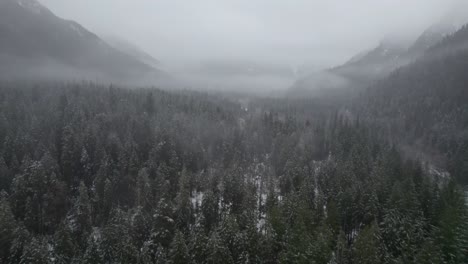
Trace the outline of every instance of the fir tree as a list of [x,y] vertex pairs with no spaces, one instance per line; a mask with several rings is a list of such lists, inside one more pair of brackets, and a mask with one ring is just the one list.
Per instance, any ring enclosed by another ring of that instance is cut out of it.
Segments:
[[188,263],[190,258],[183,234],[180,232],[176,232],[173,242],[171,243],[170,256],[170,263],[175,264],[183,264]]
[[48,244],[47,240],[43,239],[33,238],[31,240],[25,247],[22,254],[20,264],[45,264],[49,263],[49,257],[48,250],[47,248]]
[[16,228],[17,230],[17,225],[12,212],[6,196],[6,192],[0,192],[0,249],[1,247],[0,254],[0,262],[7,263],[8,258],[10,255],[10,248],[12,247],[12,243],[14,239],[15,233]]

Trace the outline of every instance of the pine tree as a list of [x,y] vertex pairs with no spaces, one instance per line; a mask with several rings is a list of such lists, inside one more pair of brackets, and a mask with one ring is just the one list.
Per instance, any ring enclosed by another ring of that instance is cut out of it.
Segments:
[[73,234],[69,222],[65,220],[59,227],[54,235],[54,257],[57,263],[70,263],[77,252],[78,252],[76,242],[73,237]]
[[138,248],[142,248],[144,243],[149,239],[150,233],[149,233],[151,226],[150,217],[140,206],[131,211],[131,216],[130,220],[131,224],[130,236],[131,234],[133,244]]
[[320,264],[328,264],[332,257],[332,242],[333,236],[331,230],[322,224],[318,228],[318,230],[315,236],[312,237],[316,238],[311,242],[306,251],[305,255],[310,257],[315,263]]
[[25,210],[24,223],[28,229],[36,233],[38,233],[42,231],[42,223],[41,219],[42,213],[39,203],[38,196],[36,193],[33,197],[28,197],[26,200],[25,206]]
[[9,169],[4,160],[3,156],[0,151],[0,190],[9,190],[12,179],[12,176]]
[[158,245],[160,244],[167,249],[170,245],[173,239],[175,227],[175,222],[173,218],[173,209],[172,204],[168,203],[165,199],[161,199],[158,203],[157,208],[153,216],[153,222],[152,233],[151,237],[153,244]]
[[92,227],[92,220],[91,203],[88,192],[88,188],[81,181],[78,192],[78,196],[75,201],[70,215],[68,217],[73,233],[73,235],[77,242],[80,247],[84,247],[87,240]]
[[467,225],[468,216],[467,209],[463,195],[453,182],[451,182],[443,189],[441,196],[443,203],[442,210],[439,217],[439,236],[436,242],[442,246],[442,252],[447,263],[462,263],[466,261],[468,257],[468,223]]
[[11,241],[9,261],[11,263],[19,263],[23,254],[23,252],[25,248],[30,241],[31,239],[31,235],[25,227],[25,226],[20,223],[14,231],[14,237],[12,241]]
[[179,191],[176,198],[176,211],[175,215],[177,216],[176,220],[176,224],[178,228],[184,232],[188,232],[190,225],[193,224],[193,214],[192,205],[190,200],[191,194],[190,182],[190,178],[185,167],[181,173],[179,181]]
[[156,251],[154,264],[164,264],[168,263],[167,252],[164,247],[160,246],[159,246]]
[[151,91],[146,97],[145,108],[145,110],[150,116],[154,114],[155,112],[155,105],[154,101],[153,94]]
[[195,230],[192,231],[190,235],[190,240],[188,244],[190,259],[195,263],[202,263],[206,260],[208,256],[207,247],[208,240],[209,238],[205,235],[205,231],[203,227],[195,227]]
[[138,172],[138,173],[136,185],[136,205],[142,207],[142,208],[146,208],[150,198],[151,192],[150,187],[151,189],[148,171],[145,167]]
[[32,238],[30,242],[25,246],[21,259],[20,264],[48,264],[49,262],[48,248],[47,250],[48,243],[47,240],[38,238]]
[[432,235],[428,237],[427,237],[425,242],[421,245],[420,250],[417,254],[415,258],[415,263],[427,264],[438,263],[445,263],[442,252],[441,247],[441,245],[438,245],[435,241],[433,235]]
[[114,189],[114,185],[112,181],[108,178],[104,181],[104,186],[103,195],[100,202],[101,204],[101,208],[100,212],[101,216],[101,221],[109,218],[111,212],[114,199],[113,200]]
[[24,220],[27,228],[34,232],[42,234],[47,233],[52,233],[66,212],[66,194],[64,186],[62,182],[58,180],[54,173],[47,170],[41,161],[25,161],[21,173],[15,176],[12,186],[11,204],[15,215]]
[[202,208],[201,208],[203,220],[202,221],[206,231],[208,232],[212,230],[217,224],[219,220],[219,206],[218,201],[219,201],[218,197],[215,193],[211,191],[207,191],[203,197]]
[[87,150],[84,146],[81,151],[80,164],[81,168],[82,178],[81,180],[84,181],[87,186],[91,185],[92,181],[92,175],[93,171],[92,162]]
[[79,160],[80,156],[77,154],[75,138],[73,129],[69,124],[63,129],[63,133],[61,136],[61,140],[62,144],[60,147],[61,152],[60,153],[60,162],[62,171],[63,179],[69,186],[74,186],[78,185],[79,181],[74,174],[77,170],[76,165],[78,165],[77,161]]
[[183,234],[181,232],[177,231],[174,237],[174,239],[171,245],[170,254],[170,263],[175,264],[183,264],[188,263],[190,259],[188,251]]
[[89,235],[86,249],[82,257],[81,256],[81,261],[85,264],[97,264],[104,263],[103,254],[101,247],[102,241],[99,232],[95,231]]
[[107,261],[118,263],[133,263],[137,262],[138,254],[137,250],[131,242],[131,237],[129,233],[130,227],[128,214],[119,209],[115,209],[112,213],[112,216],[110,220],[104,228],[102,234],[102,247],[103,258]]
[[380,242],[378,226],[374,223],[368,226],[361,230],[352,248],[353,256],[353,263],[372,264],[376,264],[381,263],[380,248],[379,249]]
[[228,264],[232,264],[235,262],[234,261],[229,250],[219,235],[217,231],[212,232],[212,233],[208,242],[207,251],[208,249],[208,258],[206,259],[206,263],[209,264],[223,263]]
[[351,258],[350,250],[348,246],[348,242],[343,231],[340,231],[340,232],[337,239],[335,253],[334,251],[332,263],[335,264],[346,264],[351,263],[350,257]]
[[10,254],[10,249],[12,245],[13,239],[14,241],[15,232],[17,225],[12,212],[8,201],[7,200],[6,192],[1,191],[0,194],[0,263],[7,263],[7,260]]

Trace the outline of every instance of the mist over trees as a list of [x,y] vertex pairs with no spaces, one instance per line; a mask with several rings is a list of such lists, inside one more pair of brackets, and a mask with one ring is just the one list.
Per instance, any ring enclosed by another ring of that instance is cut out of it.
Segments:
[[23,83],[3,83],[0,89],[1,125],[0,170],[2,174],[0,216],[2,252],[0,258],[5,263],[146,263],[425,263],[433,262],[462,263],[467,261],[467,214],[463,194],[450,177],[432,173],[424,164],[403,158],[396,146],[362,123],[326,106],[314,106],[308,101],[291,101],[281,104],[276,100],[259,99],[250,102],[248,112],[238,104],[216,96],[191,92],[171,93],[153,89],[130,90],[87,83],[45,83],[32,85]]
[[413,146],[432,157],[431,159],[440,164],[447,164],[451,174],[464,184],[468,183],[466,158],[468,153],[466,148],[468,128],[466,103],[468,99],[468,91],[466,87],[468,81],[465,71],[467,67],[468,50],[466,45],[462,44],[468,41],[468,26],[464,27],[435,46],[429,49],[425,56],[411,64],[395,71],[387,78],[377,83],[361,93],[360,105],[355,107],[366,117],[370,119],[372,123],[376,124],[397,142]]
[[[288,53],[311,44],[307,35],[298,46],[293,27],[305,14],[319,20],[322,15],[336,15],[332,2],[296,2],[300,6],[322,6],[316,17],[285,2],[272,3],[263,11],[244,10],[246,2],[236,1],[238,9],[222,3],[200,1],[178,14],[179,24],[173,26],[173,38],[190,21],[201,16],[206,23],[215,15],[220,24],[209,23],[210,32],[224,31],[208,42],[200,37],[207,32],[190,31],[192,39],[176,55],[187,56],[202,42],[206,57],[184,64],[184,69],[171,75],[159,70],[165,64],[130,42],[110,37],[108,43],[76,22],[60,18],[35,0],[0,0],[0,263],[24,264],[101,263],[245,264],[250,263],[379,264],[468,263],[468,74],[468,25],[454,24],[455,12],[417,34],[407,47],[391,38],[337,66],[320,68],[285,63]],[[253,46],[262,44],[254,57],[235,55],[246,48],[244,39],[238,39],[239,24]],[[335,41],[322,55],[333,57],[343,41]],[[220,50],[235,47],[230,56],[216,56],[219,50],[209,50],[213,42]],[[294,9],[294,15],[277,24],[277,12],[285,14]],[[344,19],[361,20],[354,12],[338,13]],[[320,46],[327,46],[335,33],[330,23],[329,39],[320,40]],[[340,3],[358,12],[362,4]],[[133,6],[143,21],[147,13],[138,6]],[[165,2],[167,10],[179,6],[178,1]],[[205,7],[214,8],[217,12],[199,13]],[[164,20],[174,13],[157,12]],[[116,0],[114,14],[122,13]],[[174,50],[181,44],[172,40]],[[373,6],[386,6],[381,3],[368,3]]]

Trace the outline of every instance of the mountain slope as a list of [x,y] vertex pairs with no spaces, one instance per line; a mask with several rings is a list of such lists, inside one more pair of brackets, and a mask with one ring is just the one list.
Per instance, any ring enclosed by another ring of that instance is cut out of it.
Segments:
[[158,75],[158,71],[134,58],[111,47],[94,34],[84,28],[76,22],[62,19],[56,16],[52,12],[35,0],[0,0],[0,7],[0,73],[1,77],[10,79],[21,78],[85,78],[101,80],[129,81]]
[[355,57],[343,65],[328,70],[334,73],[348,78],[352,80],[372,80],[384,76],[396,68],[404,64],[405,60],[404,56],[405,48],[401,45],[386,41],[382,41],[378,46],[357,59]]
[[468,50],[468,25],[464,27],[438,44],[432,47],[419,59],[407,66],[401,68],[394,72],[388,77],[370,87],[356,103],[356,108],[360,110],[362,116],[386,131],[395,140],[401,141],[425,152],[435,154],[440,161],[449,160],[455,161],[451,164],[452,171],[455,175],[468,181],[467,176],[459,172],[468,170],[468,164],[463,158],[461,163],[456,163],[463,157],[468,157]]
[[404,57],[406,49],[400,45],[387,41],[382,41],[377,47],[368,51],[361,52],[342,65],[336,67],[314,72],[309,74],[303,78],[299,79],[288,91],[288,95],[292,97],[313,96],[322,96],[328,93],[336,93],[337,91],[345,89],[352,90],[359,87],[365,87],[377,79],[385,77],[396,68],[408,63]]
[[426,51],[430,48],[443,40],[444,38],[457,31],[458,27],[454,24],[449,22],[442,22],[433,25],[424,31],[416,40],[413,45],[409,48],[407,52],[407,56],[412,59],[415,59],[421,56]]
[[[456,22],[449,18],[444,19],[425,30],[414,42],[409,48],[395,42],[390,39],[382,41],[376,48],[358,54],[342,65],[322,71],[313,73],[295,83],[291,90],[291,95],[301,95],[309,93],[315,93],[319,90],[324,91],[332,89],[343,89],[364,88],[376,81],[386,77],[395,70],[414,61],[424,55],[427,50],[435,45],[451,34],[455,32],[458,27]],[[460,20],[460,17],[455,20]]]
[[130,42],[125,39],[115,36],[102,36],[104,40],[105,41],[113,47],[118,50],[135,58],[144,63],[153,67],[157,67],[160,63],[159,61],[149,54],[134,44]]

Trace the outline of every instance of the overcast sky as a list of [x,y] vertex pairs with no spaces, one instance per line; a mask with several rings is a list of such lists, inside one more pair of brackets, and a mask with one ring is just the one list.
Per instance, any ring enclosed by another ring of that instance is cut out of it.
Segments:
[[444,15],[456,0],[218,0],[39,0],[58,15],[64,18],[75,20],[95,33],[119,36],[139,46],[164,63],[219,59],[226,59],[250,60],[298,65],[302,64],[331,65],[342,62],[359,51],[372,47],[387,35],[409,37],[413,36]]

